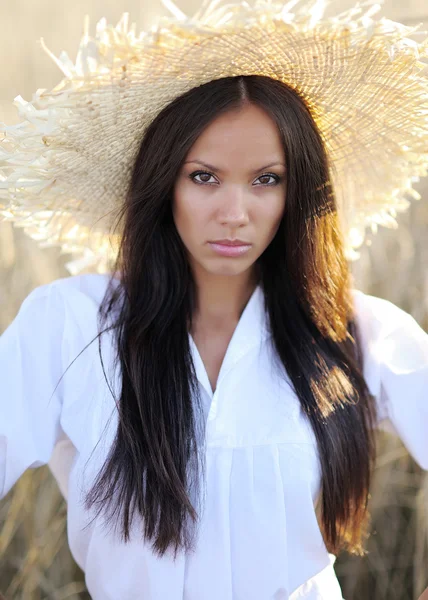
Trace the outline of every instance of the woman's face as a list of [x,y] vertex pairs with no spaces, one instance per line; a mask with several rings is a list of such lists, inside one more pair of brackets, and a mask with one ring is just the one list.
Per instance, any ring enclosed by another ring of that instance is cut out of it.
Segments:
[[[220,116],[203,131],[187,155],[174,187],[173,212],[176,228],[187,250],[192,268],[219,275],[239,275],[250,269],[275,236],[284,210],[286,191],[285,157],[276,124],[260,107],[248,105],[238,111],[229,112]],[[219,240],[238,240],[247,245],[236,248],[215,244]]]

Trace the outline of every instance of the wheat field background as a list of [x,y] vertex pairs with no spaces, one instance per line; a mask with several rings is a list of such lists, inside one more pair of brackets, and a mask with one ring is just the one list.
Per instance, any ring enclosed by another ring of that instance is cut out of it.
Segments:
[[[372,529],[366,557],[360,558],[343,555],[336,560],[336,568],[346,600],[414,600],[428,584],[428,476],[419,469],[397,438],[379,433],[379,453],[371,497]],[[9,600],[88,600],[82,574],[70,555],[66,537],[66,505],[48,468],[42,467],[26,473],[0,505],[0,591]],[[14,0],[14,4],[4,2],[0,4],[0,20],[2,27],[0,50],[2,69],[0,91],[0,122],[13,123],[18,121],[12,101],[19,93],[26,101],[37,88],[51,88],[62,75],[36,42],[42,36],[48,46],[57,56],[63,48],[74,59],[85,13],[90,15],[93,30],[96,21],[103,16],[115,24],[125,10],[140,27],[151,26],[157,14],[166,14],[166,9],[155,2],[131,0],[90,1],[76,0],[72,4],[63,0]],[[352,265],[356,287],[368,293],[388,299],[412,314],[428,332],[428,180],[416,185],[423,199],[413,203],[409,211],[399,216],[399,229],[395,231],[383,229],[370,237],[373,245],[363,248],[361,259]],[[61,254],[56,248],[42,249],[19,229],[0,221],[0,332],[4,330],[16,314],[22,301],[35,286],[69,275],[64,266],[70,256]],[[382,15],[409,24],[423,22],[428,30],[428,7],[425,0],[386,0]],[[200,2],[185,0],[178,4],[182,10],[191,14]],[[330,9],[343,10],[354,3],[338,0]]]

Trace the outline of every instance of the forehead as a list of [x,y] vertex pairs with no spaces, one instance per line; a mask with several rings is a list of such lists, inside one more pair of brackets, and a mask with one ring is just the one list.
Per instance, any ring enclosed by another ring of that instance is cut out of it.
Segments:
[[252,161],[263,160],[267,157],[271,159],[284,160],[284,154],[281,138],[275,122],[263,109],[254,105],[248,105],[242,108],[227,112],[214,119],[202,132],[189,152],[187,159],[191,159],[195,157],[209,161],[210,156],[212,161],[221,158],[234,161]]

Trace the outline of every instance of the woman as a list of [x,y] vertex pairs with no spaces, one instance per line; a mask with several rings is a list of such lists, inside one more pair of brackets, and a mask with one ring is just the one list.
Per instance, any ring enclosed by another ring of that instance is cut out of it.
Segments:
[[[154,120],[142,142],[128,195],[120,263],[120,286],[114,277],[114,304],[108,295],[101,305],[107,357],[111,356],[116,335],[123,387],[117,393],[118,415],[101,379],[93,344],[70,366],[48,407],[45,396],[52,383],[60,378],[62,366],[92,338],[99,304],[108,279],[96,274],[70,277],[36,289],[24,303],[18,317],[2,337],[1,360],[9,403],[3,405],[7,446],[4,493],[25,467],[53,459],[52,467],[68,496],[70,546],[76,560],[85,571],[89,591],[94,598],[235,598],[342,597],[328,556],[344,547],[359,551],[368,493],[376,405],[383,395],[390,417],[419,464],[428,469],[424,405],[428,375],[428,337],[410,316],[387,301],[350,289],[332,194],[320,184],[328,179],[326,156],[316,126],[300,98],[283,84],[260,76],[217,79],[178,98]],[[199,428],[206,424],[206,512],[197,510]],[[98,438],[104,445],[99,457],[88,462],[99,474],[83,508],[79,483]],[[406,344],[414,361],[407,373],[400,372],[403,358],[387,348]],[[200,516],[198,541],[192,547],[191,524]],[[320,530],[313,507],[322,489]],[[115,426],[107,436],[99,436],[111,416]],[[90,507],[98,509],[96,517],[84,531]],[[193,405],[192,392],[199,392],[201,412]],[[404,403],[404,389],[414,389],[411,402]],[[115,526],[116,535],[101,526],[106,522]],[[106,317],[117,308],[115,321],[106,323]],[[365,364],[366,387],[360,360]],[[138,536],[143,527],[146,543]]]
[[330,166],[322,136],[303,97],[285,83],[266,76],[246,75],[219,78],[191,88],[166,105],[148,125],[137,152],[122,213],[124,223],[117,261],[110,276],[93,273],[68,277],[37,288],[28,296],[0,342],[3,390],[2,413],[1,496],[6,493],[26,468],[49,462],[68,503],[68,540],[74,557],[85,573],[88,590],[93,598],[294,600],[298,598],[338,600],[342,595],[332,565],[339,550],[363,552],[375,428],[388,418],[420,465],[428,470],[427,421],[425,403],[428,378],[428,337],[412,317],[389,302],[352,289],[335,196],[330,184]]

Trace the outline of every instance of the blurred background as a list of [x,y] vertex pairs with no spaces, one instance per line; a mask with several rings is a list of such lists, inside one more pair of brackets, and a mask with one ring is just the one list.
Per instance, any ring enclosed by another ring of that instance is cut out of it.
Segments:
[[[368,545],[368,555],[362,558],[343,555],[336,560],[336,569],[346,600],[415,600],[428,584],[428,478],[411,459],[397,438],[379,432],[379,453],[371,497],[372,530]],[[26,473],[0,505],[0,590],[8,600],[88,600],[82,574],[70,555],[66,537],[66,507],[47,466]],[[167,10],[156,0],[76,0],[72,3],[61,0],[16,0],[0,3],[0,51],[2,70],[0,90],[0,121],[9,124],[19,121],[12,101],[18,94],[28,101],[36,89],[54,87],[63,75],[40,47],[38,40],[42,37],[55,56],[65,49],[74,60],[82,31],[84,14],[89,14],[92,34],[97,21],[102,17],[115,24],[124,12],[130,12],[130,20],[140,28],[152,26],[158,14],[167,14]],[[413,203],[407,212],[398,216],[399,229],[395,231],[382,228],[376,235],[369,235],[370,246],[363,247],[360,259],[352,264],[356,287],[368,293],[388,299],[412,314],[424,329],[428,331],[428,179],[415,185],[423,200]],[[55,248],[42,249],[19,229],[0,221],[0,333],[4,330],[16,314],[24,298],[35,286],[69,275],[64,265],[71,258]],[[428,29],[428,5],[426,0],[386,0],[381,15],[408,25],[424,23],[424,30]],[[182,0],[177,5],[190,15],[199,7],[199,0]],[[339,12],[353,5],[352,1],[338,0],[328,8],[327,13]]]

